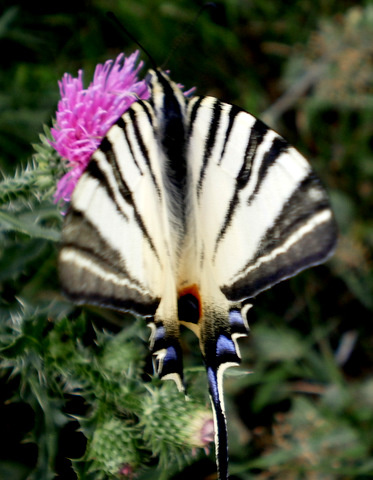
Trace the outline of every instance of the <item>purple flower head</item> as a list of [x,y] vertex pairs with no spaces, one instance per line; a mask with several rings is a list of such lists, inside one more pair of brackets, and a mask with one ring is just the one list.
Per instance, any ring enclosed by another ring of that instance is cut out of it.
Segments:
[[109,129],[122,114],[138,99],[149,99],[150,93],[145,80],[138,81],[137,74],[143,65],[142,61],[136,66],[138,55],[137,51],[126,59],[122,53],[114,60],[109,60],[103,65],[97,65],[92,83],[85,89],[83,85],[83,73],[81,69],[78,73],[78,77],[74,78],[66,72],[59,84],[61,99],[58,104],[55,126],[51,130],[54,141],[50,143],[62,157],[67,160],[70,171],[59,180],[55,197],[56,201],[63,200],[68,203],[79,178],[87,166],[91,156]]

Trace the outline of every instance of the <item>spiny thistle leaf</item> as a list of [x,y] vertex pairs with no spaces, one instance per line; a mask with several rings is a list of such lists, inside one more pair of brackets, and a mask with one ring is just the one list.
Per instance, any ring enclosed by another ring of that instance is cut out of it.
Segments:
[[172,463],[183,465],[191,460],[191,448],[206,448],[213,439],[213,421],[211,411],[192,401],[188,401],[182,393],[177,391],[173,385],[166,384],[156,388],[148,387],[149,394],[143,397],[143,415],[141,419],[144,430],[144,439],[152,452],[160,457],[160,467],[164,470],[170,468]]
[[22,219],[3,211],[0,211],[0,231],[15,231],[21,233],[23,233],[35,238],[40,238],[56,242],[60,240],[60,231],[52,228],[48,228],[38,225],[31,221],[25,221]]
[[86,456],[87,460],[91,461],[90,471],[96,471],[100,473],[102,478],[106,477],[119,479],[123,468],[127,466],[127,468],[136,469],[143,463],[143,455],[140,451],[140,444],[141,432],[138,427],[135,427],[128,422],[115,418],[109,418],[104,421],[95,431],[87,449]]
[[16,232],[36,238],[40,238],[56,242],[60,240],[60,229],[62,220],[57,206],[52,203],[52,197],[55,190],[55,181],[56,175],[62,168],[61,163],[56,153],[49,143],[50,134],[47,127],[45,127],[45,134],[40,136],[42,143],[35,147],[38,152],[34,157],[33,162],[16,171],[13,177],[3,175],[3,179],[0,183],[0,233],[11,232]]
[[40,143],[32,145],[37,153],[34,154],[32,161],[27,163],[26,167],[18,167],[13,176],[5,175],[0,183],[0,205],[8,205],[12,206],[12,201],[19,199],[28,200],[32,202],[36,200],[40,202],[46,199],[51,199],[56,187],[56,178],[64,173],[64,168],[58,155],[50,144],[51,138],[50,129],[44,125],[44,134],[40,134]]

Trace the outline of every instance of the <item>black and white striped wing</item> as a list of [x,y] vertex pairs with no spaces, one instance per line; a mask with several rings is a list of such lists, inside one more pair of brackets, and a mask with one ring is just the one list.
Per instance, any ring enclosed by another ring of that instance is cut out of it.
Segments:
[[188,155],[191,160],[194,194],[196,201],[196,229],[201,239],[199,243],[199,254],[203,263],[212,265],[213,274],[221,290],[230,301],[239,301],[249,298],[304,269],[322,262],[329,256],[335,244],[336,234],[334,220],[326,193],[306,160],[281,137],[247,112],[211,97],[194,97],[189,104],[189,138]]
[[228,445],[223,393],[223,372],[227,367],[239,364],[241,358],[236,339],[247,334],[246,311],[241,302],[308,267],[322,262],[332,253],[336,237],[335,226],[326,193],[305,159],[283,139],[251,115],[234,106],[209,97],[195,97],[188,104],[188,163],[190,183],[190,198],[193,203],[194,218],[190,220],[189,232],[195,246],[194,255],[201,282],[201,297],[203,301],[203,314],[199,320],[201,348],[206,365],[211,401],[214,409],[216,455],[220,479],[228,479]]
[[159,158],[163,158],[156,140],[157,121],[148,102],[136,102],[109,131],[97,150],[93,155],[87,168],[79,180],[72,196],[71,205],[66,217],[63,231],[62,246],[59,257],[59,269],[61,281],[65,293],[77,303],[95,304],[148,316],[154,315],[162,296],[161,273],[166,267],[163,262],[168,256],[169,240],[164,225],[165,206]]

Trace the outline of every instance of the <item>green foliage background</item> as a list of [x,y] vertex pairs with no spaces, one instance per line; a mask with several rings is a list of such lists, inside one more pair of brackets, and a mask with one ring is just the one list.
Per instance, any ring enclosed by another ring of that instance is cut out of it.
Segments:
[[248,319],[252,329],[250,339],[241,341],[243,370],[252,370],[251,375],[229,374],[225,380],[230,440],[231,479],[322,480],[368,479],[373,477],[373,285],[372,262],[373,228],[373,3],[335,0],[224,0],[192,22],[201,4],[195,1],[128,0],[110,1],[20,2],[1,0],[0,7],[1,72],[0,77],[0,166],[3,176],[0,186],[0,426],[0,479],[140,478],[151,479],[214,478],[214,457],[194,448],[186,422],[194,412],[208,409],[204,374],[196,342],[186,334],[185,352],[192,405],[188,408],[173,386],[152,380],[146,346],[148,335],[144,322],[103,310],[71,306],[60,294],[55,263],[62,218],[51,196],[63,168],[45,140],[43,123],[51,127],[58,99],[57,82],[66,71],[74,75],[83,67],[87,84],[96,64],[115,57],[122,50],[130,54],[135,48],[106,18],[106,10],[112,10],[162,67],[170,69],[176,82],[241,106],[266,121],[306,155],[328,187],[340,231],[339,246],[332,260],[258,296]]

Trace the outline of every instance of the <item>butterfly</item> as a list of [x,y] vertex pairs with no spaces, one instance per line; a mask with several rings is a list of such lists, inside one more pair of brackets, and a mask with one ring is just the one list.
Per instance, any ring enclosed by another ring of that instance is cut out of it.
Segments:
[[137,100],[109,130],[77,183],[65,219],[59,256],[59,273],[64,292],[77,304],[95,304],[145,317],[151,329],[150,348],[154,356],[156,373],[163,379],[173,379],[181,391],[184,387],[182,353],[179,341],[181,324],[188,327],[197,335],[206,370],[210,396],[214,414],[216,455],[220,480],[228,479],[228,442],[223,393],[223,373],[226,368],[241,363],[237,339],[248,333],[246,314],[251,305],[250,299],[279,282],[327,259],[336,244],[336,227],[325,190],[305,159],[281,137],[256,118],[238,107],[208,96],[187,97],[164,71],[154,69],[149,71],[150,100]]

